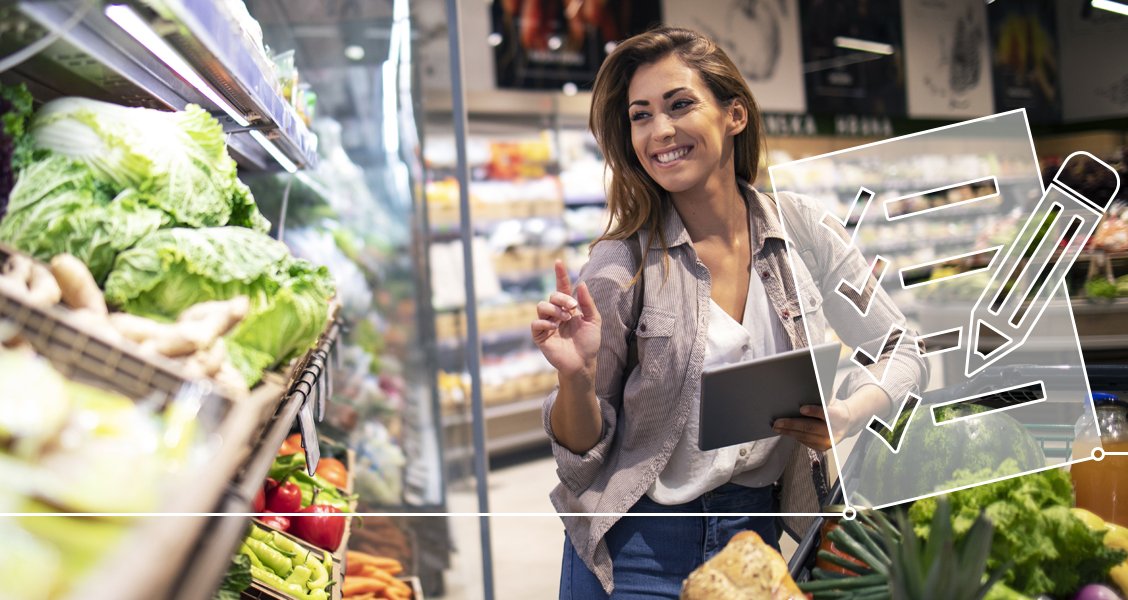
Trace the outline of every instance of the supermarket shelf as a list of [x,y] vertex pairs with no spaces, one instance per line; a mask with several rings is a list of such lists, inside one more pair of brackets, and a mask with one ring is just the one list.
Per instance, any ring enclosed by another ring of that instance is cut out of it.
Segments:
[[283,167],[250,133],[259,130],[297,167],[312,166],[316,161],[316,139],[289,104],[282,99],[262,62],[254,57],[257,52],[218,3],[196,0],[169,3],[167,18],[158,16],[139,2],[129,5],[174,48],[249,125],[242,128],[218,105],[204,95],[106,16],[101,2],[94,0],[46,0],[20,2],[14,15],[29,27],[10,27],[0,39],[0,50],[7,54],[31,44],[51,31],[61,32],[57,40],[12,71],[14,79],[26,82],[36,98],[43,99],[66,95],[84,96],[131,106],[179,110],[194,102],[216,115],[230,134],[229,147],[242,168],[254,170],[276,170]]
[[[487,450],[490,456],[503,454],[541,444],[547,444],[548,438],[542,426],[542,409],[545,395],[538,395],[515,401],[485,406],[483,410],[487,425]],[[468,410],[443,415],[442,420],[443,428],[451,430],[469,426],[471,418]],[[453,445],[448,443],[444,458],[449,462],[468,460],[473,456],[473,448],[467,445]]]
[[570,208],[592,206],[602,207],[607,205],[607,199],[603,196],[578,196],[576,197],[564,197],[564,203],[565,207]]
[[[906,241],[895,241],[891,243],[876,243],[863,245],[865,253],[870,256],[879,254],[888,255],[895,255],[913,251],[921,248],[921,242],[913,240]],[[931,247],[937,248],[941,247],[964,246],[972,243],[977,239],[978,233],[968,234],[969,235],[952,236],[942,239],[929,241]]]
[[[245,516],[214,516],[209,519],[198,538],[198,542],[192,549],[193,560],[189,563],[171,563],[180,570],[175,584],[169,587],[170,597],[176,600],[210,600],[221,583],[233,556],[247,532],[252,518]],[[243,501],[227,496],[216,510],[220,512],[247,512],[247,506]]]
[[539,428],[490,439],[488,443],[488,449],[491,454],[501,454],[526,449],[533,446],[542,445],[547,446],[549,443],[549,438],[543,428]]

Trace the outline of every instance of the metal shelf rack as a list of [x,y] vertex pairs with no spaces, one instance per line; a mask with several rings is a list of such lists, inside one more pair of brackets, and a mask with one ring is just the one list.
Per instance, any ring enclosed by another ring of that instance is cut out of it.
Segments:
[[[317,139],[282,96],[266,59],[221,4],[201,0],[165,1],[159,14],[141,2],[104,3],[99,0],[39,0],[20,2],[6,9],[4,26],[0,26],[0,49],[6,56],[54,35],[53,42],[2,76],[5,83],[25,82],[35,97],[44,100],[68,94],[133,106],[179,110],[194,102],[217,117],[229,133],[229,149],[242,168],[259,171],[306,168],[315,164]],[[168,48],[187,65],[190,72],[178,71],[161,53]],[[123,13],[137,18],[134,27],[119,25]]]

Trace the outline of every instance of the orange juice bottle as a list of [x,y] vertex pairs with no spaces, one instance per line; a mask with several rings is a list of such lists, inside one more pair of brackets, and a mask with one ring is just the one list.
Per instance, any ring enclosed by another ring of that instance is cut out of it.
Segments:
[[[1108,521],[1128,527],[1128,456],[1111,456],[1110,452],[1128,452],[1128,405],[1121,402],[1113,394],[1093,393],[1093,402],[1100,434],[1100,444],[1105,454],[1101,461],[1090,460],[1073,464],[1070,470],[1076,494],[1076,505],[1091,511]],[[1074,459],[1088,457],[1096,443],[1096,439],[1078,439],[1074,441],[1072,454]],[[1082,429],[1080,422],[1077,430]]]

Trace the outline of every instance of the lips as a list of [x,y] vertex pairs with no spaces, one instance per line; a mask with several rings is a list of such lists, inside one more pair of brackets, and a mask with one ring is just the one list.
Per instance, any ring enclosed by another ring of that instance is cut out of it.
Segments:
[[693,146],[680,146],[670,150],[654,154],[653,159],[660,165],[667,165],[675,162],[687,155],[691,150]]

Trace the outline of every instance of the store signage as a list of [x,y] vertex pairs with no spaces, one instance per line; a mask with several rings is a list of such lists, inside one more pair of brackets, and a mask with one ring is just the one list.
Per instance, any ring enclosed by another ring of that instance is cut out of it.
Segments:
[[811,115],[795,114],[764,113],[761,118],[765,135],[772,136],[813,136],[819,134],[816,119]]
[[893,135],[893,128],[890,119],[886,117],[847,115],[835,116],[834,123],[834,136],[889,137]]

